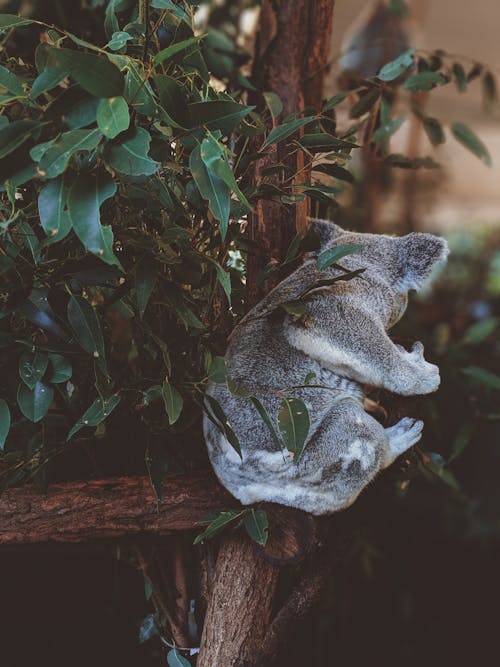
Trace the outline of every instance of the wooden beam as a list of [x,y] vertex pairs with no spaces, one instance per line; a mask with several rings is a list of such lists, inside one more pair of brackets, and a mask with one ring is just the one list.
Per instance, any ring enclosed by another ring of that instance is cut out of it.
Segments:
[[140,534],[162,535],[174,531],[193,529],[197,527],[197,522],[208,513],[238,507],[238,502],[227,493],[210,472],[185,476],[166,475],[162,502],[158,503],[148,477],[123,477],[56,484],[51,485],[46,494],[40,494],[31,484],[7,490],[0,495],[0,545],[57,542],[71,543],[106,538],[128,537]]

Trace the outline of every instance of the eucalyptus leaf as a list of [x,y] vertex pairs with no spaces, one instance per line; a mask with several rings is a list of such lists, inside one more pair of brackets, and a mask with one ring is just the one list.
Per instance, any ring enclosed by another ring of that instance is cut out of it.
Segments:
[[125,89],[124,96],[129,105],[139,114],[147,116],[155,116],[157,109],[157,105],[154,93],[148,80],[148,76],[138,63],[129,63],[127,72],[125,78]]
[[38,165],[38,173],[45,178],[54,178],[60,175],[66,170],[69,160],[75,153],[92,150],[96,148],[102,136],[100,129],[93,129],[78,129],[69,131],[62,134],[57,138],[43,154]]
[[480,159],[485,164],[490,167],[492,164],[491,156],[487,148],[484,144],[471,129],[462,123],[456,122],[451,125],[451,130],[454,137],[458,141],[466,148]]
[[33,83],[30,95],[33,99],[45,92],[53,89],[67,76],[67,72],[65,69],[57,67],[50,67],[43,70],[38,76]]
[[210,210],[215,219],[219,220],[221,236],[224,239],[226,235],[229,223],[230,205],[231,191],[227,184],[215,173],[211,170],[208,170],[201,156],[200,146],[198,146],[191,151],[189,164],[191,172],[200,193],[202,197],[208,201]]
[[200,35],[198,36],[192,37],[175,43],[171,45],[157,53],[155,57],[153,62],[155,66],[156,66],[171,58],[175,55],[197,44],[205,36]]
[[273,119],[278,118],[281,113],[283,109],[283,104],[279,96],[275,93],[271,91],[263,92],[263,96],[266,104],[270,112]]
[[162,394],[168,418],[169,425],[174,425],[179,418],[183,407],[183,399],[181,395],[175,387],[166,380],[165,381],[162,386]]
[[383,66],[376,77],[382,81],[387,82],[395,80],[405,72],[413,65],[415,49],[409,49],[392,61]]
[[131,175],[151,175],[157,171],[159,164],[148,157],[149,148],[151,141],[151,136],[147,130],[141,127],[136,127],[131,135],[124,138],[121,142],[110,145],[105,157],[106,163],[115,170],[121,173]]
[[423,71],[410,76],[403,85],[403,89],[413,92],[427,91],[436,86],[445,84],[446,80],[443,75],[438,72],[428,71]]
[[112,97],[100,100],[97,110],[97,124],[103,134],[108,138],[113,139],[122,132],[128,129],[130,123],[130,119],[128,105],[124,98],[120,96],[118,97]]
[[62,178],[51,181],[41,189],[38,198],[38,206],[40,221],[42,227],[46,235],[50,237],[58,236],[58,241],[68,234],[71,228],[71,222],[68,211],[66,208],[67,191]]
[[219,402],[214,397],[207,393],[204,395],[204,403],[205,413],[210,420],[216,425],[226,438],[230,444],[240,457],[242,458],[240,443],[237,437],[229,423],[225,414]]
[[363,246],[359,244],[344,244],[346,245],[335,246],[324,251],[317,257],[317,267],[320,271],[324,270],[344,257],[354,253],[358,253],[362,250]]
[[219,533],[227,526],[232,523],[237,519],[241,517],[241,511],[235,510],[230,510],[228,511],[222,511],[215,515],[203,519],[200,523],[207,523],[209,524],[205,530],[195,538],[193,544],[196,545],[214,537]]
[[268,521],[266,512],[264,510],[250,509],[245,512],[243,519],[243,523],[246,530],[251,539],[261,546],[265,546],[268,539]]
[[11,421],[11,417],[9,407],[4,399],[0,399],[0,450],[3,450],[8,435],[10,430]]
[[96,97],[103,98],[122,96],[124,90],[125,80],[121,71],[106,57],[100,54],[90,53],[69,49],[50,47],[51,65],[66,70],[75,81],[85,90]]
[[112,35],[107,45],[111,50],[116,51],[120,50],[126,45],[128,41],[133,40],[133,38],[128,32],[120,31],[115,31]]
[[262,150],[273,144],[284,140],[301,128],[315,121],[317,117],[308,117],[306,118],[299,118],[282,124],[271,131],[262,145]]
[[462,373],[468,378],[481,384],[490,389],[496,390],[500,390],[500,376],[484,368],[473,366],[471,366],[466,368],[462,369]]
[[55,384],[67,382],[72,376],[72,367],[70,362],[62,355],[55,353],[49,353],[49,358],[52,370],[49,380],[51,383]]
[[41,380],[47,369],[49,360],[48,355],[44,352],[36,351],[34,352],[24,352],[21,356],[19,362],[19,375],[29,389],[34,389],[35,385]]
[[191,127],[196,127],[203,126],[212,131],[218,130],[223,134],[227,134],[251,112],[256,107],[242,105],[237,102],[228,100],[212,100],[214,101],[198,102],[188,105]]
[[25,25],[33,23],[34,21],[33,19],[21,17],[16,15],[6,13],[2,13],[0,16],[0,30],[6,30],[19,27]]
[[183,657],[181,655],[177,649],[171,649],[167,655],[167,660],[169,667],[192,667],[189,661]]
[[0,160],[11,153],[24,143],[24,142],[33,137],[34,129],[41,124],[37,121],[29,120],[18,120],[10,123],[0,129]]
[[76,338],[81,347],[93,357],[103,372],[106,372],[106,365],[104,343],[100,322],[98,317],[94,309],[84,296],[72,295],[68,303],[67,310],[67,316]]
[[22,97],[26,95],[21,80],[12,72],[2,65],[0,65],[0,87],[11,93],[17,97]]
[[67,203],[69,215],[74,231],[86,249],[108,264],[113,265],[120,265],[113,251],[113,232],[111,226],[102,226],[100,220],[100,208],[102,203],[114,195],[116,191],[116,185],[110,175],[100,171],[97,175],[85,173],[80,173],[75,180],[70,190]]
[[200,156],[206,166],[208,171],[214,173],[227,184],[230,190],[234,192],[242,203],[251,211],[251,206],[243,193],[239,187],[227,160],[226,154],[223,146],[217,141],[213,135],[208,135],[202,142],[200,150]]
[[135,270],[135,281],[137,305],[140,317],[142,318],[156,283],[159,271],[159,264],[146,255],[137,263]]
[[278,417],[279,428],[286,447],[294,456],[294,463],[298,463],[301,455],[304,449],[309,432],[310,426],[309,414],[305,403],[301,400],[293,398],[284,398],[281,403],[281,408]]
[[53,400],[54,392],[52,387],[40,381],[35,384],[33,388],[29,388],[23,381],[18,385],[17,402],[20,409],[24,416],[29,420],[35,423],[39,422],[46,415]]
[[67,441],[71,439],[76,433],[86,426],[93,427],[97,426],[106,420],[109,415],[117,406],[120,402],[121,398],[118,394],[114,394],[106,399],[98,397],[74,425],[69,432],[67,437]]

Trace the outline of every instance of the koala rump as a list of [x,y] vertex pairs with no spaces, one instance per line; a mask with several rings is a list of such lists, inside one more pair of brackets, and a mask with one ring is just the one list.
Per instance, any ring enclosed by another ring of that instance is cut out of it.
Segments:
[[[424,360],[422,343],[416,343],[409,352],[391,341],[387,332],[405,312],[409,290],[418,289],[428,280],[435,265],[445,260],[448,252],[446,241],[432,234],[414,233],[400,237],[349,232],[330,222],[315,219],[311,224],[320,241],[319,253],[336,246],[359,243],[361,251],[341,259],[342,267],[350,271],[364,269],[363,273],[351,280],[318,287],[316,283],[340,275],[334,265],[320,272],[316,266],[317,254],[308,255],[301,266],[273,290],[243,318],[232,334],[225,359],[228,376],[234,384],[247,390],[261,402],[275,425],[283,396],[303,400],[308,409],[311,423],[304,451],[296,463],[289,452],[278,449],[270,432],[251,400],[230,393],[225,385],[211,385],[207,392],[219,402],[240,443],[242,459],[210,418],[204,417],[204,432],[211,462],[222,484],[244,504],[267,501],[299,508],[317,515],[331,513],[350,506],[374,476],[420,439],[423,423],[406,417],[394,426],[385,429],[363,409],[363,384],[380,387],[402,395],[428,394],[437,390],[440,381],[438,368]],[[292,317],[279,305],[302,298],[305,293],[304,312],[300,317]],[[302,387],[312,372],[314,387]]]

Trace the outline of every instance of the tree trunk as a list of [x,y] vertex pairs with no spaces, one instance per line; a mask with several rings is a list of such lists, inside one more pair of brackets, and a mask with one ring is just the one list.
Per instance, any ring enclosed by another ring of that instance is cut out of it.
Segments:
[[[222,544],[217,561],[214,585],[206,616],[197,667],[250,667],[254,664],[270,623],[275,592],[278,580],[278,567],[260,559],[258,550],[244,537],[228,537]],[[317,110],[321,105],[323,84],[330,44],[334,2],[327,0],[263,0],[253,71],[253,76],[259,90],[276,92],[283,104],[282,117],[310,106]],[[250,221],[249,235],[255,250],[248,258],[247,277],[247,306],[252,307],[280,278],[277,271],[262,289],[258,282],[259,272],[271,262],[282,262],[290,243],[297,231],[304,232],[309,210],[307,200],[291,208],[268,200],[258,202]],[[282,149],[274,145],[265,157],[257,162],[253,176],[255,186],[264,182],[277,184],[277,177],[264,178],[261,171],[267,166],[281,162],[287,166],[285,176],[302,181],[309,179],[308,169],[301,151],[287,157]]]
[[[263,0],[253,70],[253,76],[259,90],[275,92],[284,104],[280,119],[294,112],[298,112],[310,107],[316,111],[321,107],[324,77],[328,65],[334,4],[334,0],[277,0],[271,4],[270,0]],[[284,206],[279,201],[259,200],[250,221],[249,235],[255,249],[248,259],[247,283],[248,287],[248,307],[254,306],[282,277],[276,271],[264,286],[259,285],[258,277],[261,270],[271,262],[281,263],[296,232],[304,233],[307,227],[307,217],[310,213],[309,198],[293,206]],[[256,163],[253,177],[255,186],[264,183],[279,185],[280,175],[263,176],[261,171],[274,164],[283,163],[285,167],[285,177],[302,182],[309,180],[310,174],[302,151],[297,151],[288,156],[283,146],[272,145],[264,158]]]
[[32,486],[24,486],[7,490],[0,495],[0,544],[16,544],[39,543],[52,541],[69,543],[101,538],[114,538],[148,533],[162,536],[172,531],[199,528],[197,521],[208,513],[239,506],[237,501],[224,490],[213,476],[206,473],[187,477],[167,476],[164,483],[164,494],[162,500],[158,502],[147,477],[127,477],[56,484],[50,486],[46,494],[41,494]]

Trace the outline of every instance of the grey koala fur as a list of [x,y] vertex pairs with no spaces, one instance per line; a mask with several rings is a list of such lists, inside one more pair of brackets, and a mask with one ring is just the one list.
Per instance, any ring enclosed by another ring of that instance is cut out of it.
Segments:
[[[315,253],[308,255],[300,267],[274,289],[242,319],[232,333],[225,359],[228,377],[237,386],[248,390],[262,402],[275,425],[283,396],[301,399],[308,408],[311,424],[305,448],[297,464],[288,453],[277,449],[270,432],[252,403],[247,398],[233,395],[225,385],[213,385],[207,390],[220,404],[240,442],[242,459],[215,424],[205,416],[204,431],[211,462],[221,483],[244,504],[267,501],[299,508],[316,515],[327,514],[349,507],[379,471],[385,468],[421,438],[423,423],[407,417],[387,429],[363,410],[363,384],[379,387],[401,395],[430,394],[438,388],[440,380],[438,367],[425,361],[421,342],[415,343],[410,352],[390,340],[387,332],[401,317],[406,309],[409,290],[421,288],[436,263],[446,259],[448,248],[445,240],[427,233],[413,233],[400,237],[349,232],[330,222],[316,220],[311,223],[321,242],[320,252],[337,245],[356,243],[362,245],[361,252],[342,258],[341,265],[350,271],[365,267],[365,272],[351,280],[312,290],[305,302],[305,313],[297,319],[286,313],[279,305],[296,299],[318,282],[341,274],[334,266],[322,271],[317,270]],[[310,372],[316,374],[311,383],[325,387],[286,389],[302,385]]]

